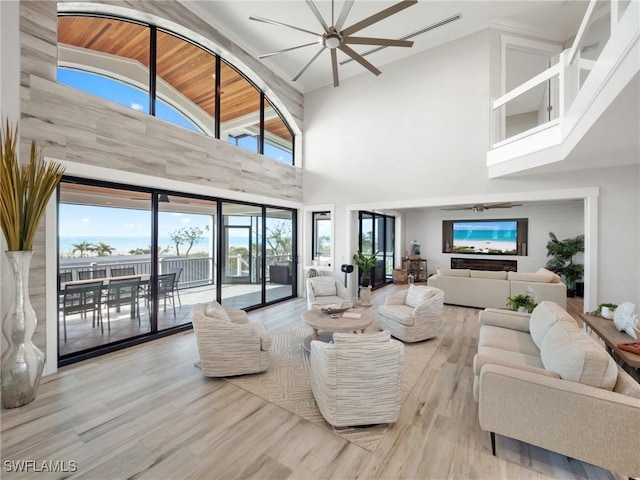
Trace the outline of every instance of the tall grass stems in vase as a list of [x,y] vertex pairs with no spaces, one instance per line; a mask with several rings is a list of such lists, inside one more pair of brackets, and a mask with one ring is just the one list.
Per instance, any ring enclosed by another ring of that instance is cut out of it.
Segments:
[[0,125],[0,224],[8,249],[6,253],[13,276],[13,287],[10,304],[2,325],[2,332],[7,344],[2,353],[0,375],[2,403],[5,408],[16,408],[34,401],[44,364],[44,354],[31,342],[37,323],[35,312],[30,302],[28,282],[33,243],[38,226],[44,214],[48,202],[60,181],[65,169],[57,162],[45,162],[42,158],[42,151],[32,141],[29,164],[20,165],[17,152],[18,126],[12,128],[7,120],[4,125]]

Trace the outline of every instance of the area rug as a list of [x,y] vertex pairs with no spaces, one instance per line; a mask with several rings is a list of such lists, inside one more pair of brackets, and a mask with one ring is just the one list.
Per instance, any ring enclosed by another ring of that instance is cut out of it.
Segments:
[[[270,333],[271,339],[271,362],[268,370],[260,374],[250,375],[228,379],[231,383],[282,408],[347,440],[373,453],[382,439],[389,426],[383,425],[347,428],[335,428],[325,422],[316,404],[310,386],[309,363],[309,355],[302,347],[302,340],[312,333],[311,327],[302,326],[290,327]],[[402,401],[404,403],[436,349],[438,341],[434,341],[405,344],[405,365],[403,379]]]

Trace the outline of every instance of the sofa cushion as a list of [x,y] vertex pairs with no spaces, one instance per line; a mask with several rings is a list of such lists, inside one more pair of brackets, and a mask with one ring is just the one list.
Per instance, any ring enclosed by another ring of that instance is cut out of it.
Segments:
[[406,295],[405,304],[411,307],[416,307],[420,304],[426,301],[434,295],[433,289],[429,287],[410,285]]
[[544,301],[534,308],[530,318],[529,329],[533,340],[540,350],[542,343],[544,337],[550,328],[561,318],[568,319],[572,321],[574,320],[567,312],[554,302]]
[[481,278],[501,280],[507,280],[507,271],[494,271],[474,270],[470,270],[470,278]]
[[508,271],[508,280],[513,281],[517,281],[537,283],[552,283],[553,279],[553,275],[552,272],[544,273],[531,273]]
[[313,277],[312,284],[313,292],[315,296],[333,296],[337,295],[336,286],[334,277],[328,276],[322,276],[318,277]]
[[485,364],[492,364],[503,365],[515,368],[524,367],[524,369],[531,367],[539,368],[544,370],[544,366],[539,355],[533,355],[510,351],[497,348],[484,346],[478,348],[478,353],[474,359],[474,373],[479,376],[481,367]]
[[403,325],[409,326],[413,326],[415,322],[415,319],[413,315],[414,308],[406,305],[396,305],[392,304],[388,305],[384,304],[386,305],[381,305],[378,309],[378,314],[394,321]]
[[454,269],[438,268],[437,273],[440,275],[446,276],[465,277],[469,277],[470,275],[470,270],[468,269]]
[[213,301],[208,303],[205,308],[205,316],[228,322],[232,322],[228,314],[224,308],[217,302]]
[[492,347],[508,351],[521,353],[527,355],[540,356],[539,350],[531,338],[529,333],[516,330],[488,325],[483,325],[480,330],[478,344],[478,348],[485,347]]
[[378,343],[387,343],[390,341],[391,337],[390,331],[384,330],[376,333],[366,334],[358,333],[359,334],[350,333],[341,333],[337,332],[333,334],[333,340],[335,345],[346,344]]
[[604,389],[611,390],[615,387],[617,378],[617,367],[612,357],[588,335],[580,329],[573,318],[561,318],[549,328],[542,342],[541,353],[541,358],[545,368],[559,374],[564,379]]

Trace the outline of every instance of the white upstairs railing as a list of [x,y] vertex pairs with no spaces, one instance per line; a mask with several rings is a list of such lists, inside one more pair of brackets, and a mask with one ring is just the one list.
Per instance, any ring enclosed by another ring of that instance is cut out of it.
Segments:
[[[623,27],[627,36],[629,28],[636,31],[632,35],[638,36],[638,19],[633,17],[638,15],[638,0],[625,1],[611,0],[591,0],[571,47],[560,54],[559,60],[556,64],[498,98],[492,102],[491,142],[492,150],[560,125],[567,116],[586,81],[608,43],[618,35]],[[509,108],[525,95],[531,96],[532,92],[546,100],[538,106],[538,110],[529,113],[537,116],[538,122],[535,126],[514,134],[509,133]],[[546,137],[560,138],[554,132]],[[605,23],[607,15],[611,21]]]

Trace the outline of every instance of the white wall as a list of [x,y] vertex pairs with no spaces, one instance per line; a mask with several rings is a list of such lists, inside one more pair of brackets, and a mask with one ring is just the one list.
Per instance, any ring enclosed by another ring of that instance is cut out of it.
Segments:
[[[406,237],[409,241],[415,239],[421,243],[421,256],[427,259],[429,274],[436,273],[437,268],[450,268],[450,257],[504,259],[517,260],[519,272],[534,272],[545,265],[547,261],[546,245],[549,238],[549,232],[553,232],[560,239],[577,236],[584,233],[584,211],[583,202],[578,200],[559,203],[553,202],[536,204],[508,209],[497,209],[474,213],[470,211],[443,211],[439,209],[413,209],[406,212]],[[528,218],[528,227],[527,256],[496,256],[442,253],[442,220],[467,220]],[[582,255],[576,257],[576,261],[582,262]]]
[[[532,175],[488,180],[485,160],[489,145],[490,95],[500,92],[499,33],[487,30],[383,67],[379,78],[366,73],[346,80],[336,89],[329,87],[305,95],[304,203],[336,203],[336,265],[349,261],[357,246],[354,209],[383,210],[470,203],[533,199],[586,198],[570,195],[574,190],[591,189],[596,191],[597,221],[593,236],[598,248],[595,256],[597,265],[592,265],[597,293],[587,308],[598,306],[596,302],[629,300],[640,306],[640,169],[637,163],[630,167],[607,168],[607,158],[602,158],[602,169]],[[554,228],[561,237],[562,215],[549,211],[541,230],[545,235]],[[413,237],[400,230],[400,255]],[[542,261],[532,261],[525,270],[537,268]],[[407,233],[411,230],[411,221],[402,221]],[[573,235],[574,223],[566,236]]]

